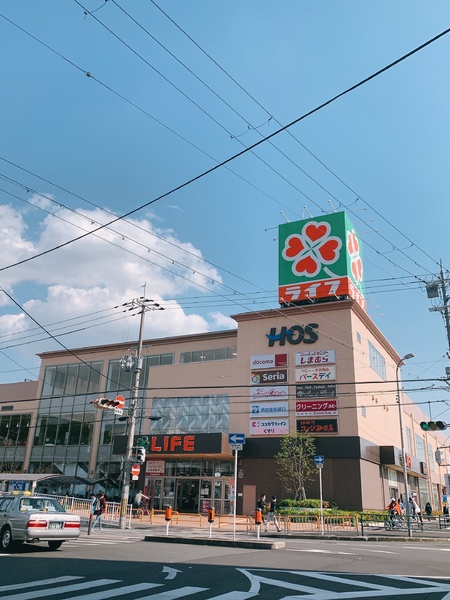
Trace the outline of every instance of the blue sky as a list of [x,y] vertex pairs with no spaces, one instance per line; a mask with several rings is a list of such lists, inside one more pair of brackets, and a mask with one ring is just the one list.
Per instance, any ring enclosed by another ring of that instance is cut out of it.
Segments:
[[[147,338],[233,327],[229,314],[277,307],[277,226],[284,221],[346,209],[362,240],[368,313],[401,356],[411,351],[416,356],[401,369],[404,379],[418,379],[406,389],[426,388],[446,373],[448,345],[443,320],[426,295],[424,285],[439,276],[439,260],[448,268],[449,94],[450,33],[383,73],[237,159],[139,211],[124,222],[21,265],[6,268],[158,198],[298,118],[450,28],[450,5],[446,2],[283,1],[173,2],[103,0],[3,0],[0,9],[1,76],[0,209],[4,246],[0,264],[0,285],[17,302],[69,348],[137,339],[138,319],[125,319],[115,306],[142,294],[161,302],[167,310],[151,313],[145,326]],[[4,295],[0,299],[0,383],[36,377],[37,352],[59,348]],[[410,393],[434,418],[446,411],[447,390],[437,389]]]

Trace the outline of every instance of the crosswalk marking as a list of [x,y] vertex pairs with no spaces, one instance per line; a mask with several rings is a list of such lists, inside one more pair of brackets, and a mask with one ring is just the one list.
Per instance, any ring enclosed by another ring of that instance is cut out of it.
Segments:
[[76,600],[102,600],[106,599],[136,592],[147,590],[154,588],[159,587],[164,584],[140,583],[138,584],[129,585],[101,591],[96,591],[91,594],[88,594],[76,597]]
[[159,593],[154,595],[142,597],[136,600],[174,600],[178,598],[183,597],[200,592],[208,590],[208,588],[196,587],[190,586],[186,586],[181,588]]
[[55,578],[33,581],[35,582],[19,583],[10,585],[0,586],[0,593],[16,590],[23,589],[27,589],[31,587],[35,587],[47,585],[51,586],[56,584],[85,578],[82,576],[63,576]]
[[72,585],[57,587],[55,588],[37,591],[36,590],[20,594],[15,595],[2,596],[2,600],[35,600],[33,599],[53,595],[58,595],[78,591],[84,589],[117,583],[121,583],[117,580],[109,579],[101,579],[98,580],[80,583]]

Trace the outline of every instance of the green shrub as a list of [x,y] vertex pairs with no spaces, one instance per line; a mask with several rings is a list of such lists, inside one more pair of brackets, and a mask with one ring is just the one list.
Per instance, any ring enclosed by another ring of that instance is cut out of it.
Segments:
[[[288,508],[294,508],[299,509],[303,508],[316,509],[320,509],[320,499],[311,499],[299,500],[287,499],[283,499],[279,502],[278,506],[283,509]],[[327,509],[331,507],[331,503],[323,499],[322,504],[323,509]]]

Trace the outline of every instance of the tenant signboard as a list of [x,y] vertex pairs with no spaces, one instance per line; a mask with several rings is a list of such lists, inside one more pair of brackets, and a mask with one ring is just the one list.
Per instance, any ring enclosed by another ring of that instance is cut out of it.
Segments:
[[289,390],[288,386],[273,386],[265,385],[263,386],[256,386],[250,388],[250,400],[253,402],[259,402],[269,400],[284,400],[288,399],[289,395]]
[[252,403],[250,410],[251,417],[271,417],[285,417],[289,416],[289,405],[288,401],[284,402],[264,402],[260,404],[258,403]]
[[259,420],[250,420],[250,435],[285,435],[289,434],[289,419],[263,419]]
[[296,416],[304,417],[307,416],[317,416],[338,415],[337,404],[337,399],[318,399],[316,400],[312,400],[296,401]]
[[267,370],[255,371],[251,372],[251,385],[265,385],[284,384],[288,382],[288,373],[287,369],[277,369],[275,370]]
[[303,352],[299,352],[295,353],[295,366],[301,366],[299,367],[310,366],[325,364],[331,364],[336,363],[335,350],[331,349],[329,350],[315,350]]
[[297,422],[297,431],[301,433],[323,434],[338,433],[338,419],[298,419]]
[[296,399],[317,398],[337,398],[337,385],[334,383],[316,383],[314,384],[302,384],[296,386]]
[[317,366],[315,367],[310,367],[300,368],[295,370],[295,378],[296,382],[302,382],[325,381],[331,381],[336,380],[336,366]]
[[288,367],[288,355],[285,353],[281,354],[271,354],[263,355],[251,356],[250,361],[250,366],[251,370],[262,369],[274,368],[279,367]]
[[150,460],[146,462],[145,476],[163,476],[165,467],[165,460]]
[[357,301],[365,311],[366,303],[364,296],[363,267],[360,241],[353,226],[345,212],[341,211],[325,215],[279,225],[278,231],[279,249],[279,304],[314,302],[318,298],[331,298],[350,297]]

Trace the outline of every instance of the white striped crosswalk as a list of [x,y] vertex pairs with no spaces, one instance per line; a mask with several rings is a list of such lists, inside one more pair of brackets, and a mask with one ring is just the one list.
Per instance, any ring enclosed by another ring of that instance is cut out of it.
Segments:
[[[424,578],[405,577],[394,575],[361,575],[357,577],[353,574],[255,568],[238,568],[227,572],[226,578],[232,587],[242,587],[249,591],[217,589],[183,584],[182,580],[184,575],[180,570],[163,567],[158,576],[171,575],[159,582],[140,581],[136,582],[128,582],[115,578],[91,578],[79,575],[65,576],[6,585],[0,585],[0,600],[31,600],[43,598],[82,600],[107,600],[113,598],[124,598],[136,600],[177,600],[183,598],[207,600],[246,600],[259,597],[268,597],[280,600],[292,600],[302,598],[313,600],[334,600],[338,595],[341,600],[345,600],[409,598],[414,596],[441,599],[450,597],[450,584],[443,581]],[[204,571],[202,567],[194,577],[201,582]],[[245,580],[237,581],[236,574],[244,576]],[[173,578],[181,578],[177,585]],[[271,595],[267,596],[267,589],[271,589]],[[332,586],[338,586],[338,592]]]
[[[164,584],[146,582],[124,585],[122,581],[115,579],[99,579],[86,581],[84,577],[78,576],[65,576],[55,578],[8,585],[0,586],[0,599],[5,600],[31,600],[44,597],[59,596],[66,598],[68,594],[89,590],[89,593],[75,596],[76,600],[105,600],[138,593],[147,592],[156,588],[164,587]],[[209,588],[189,586],[183,586],[178,588],[139,597],[138,600],[175,600],[208,590]]]
[[78,547],[80,544],[85,545],[103,545],[126,544],[137,543],[135,542],[143,541],[145,535],[141,534],[130,535],[117,533],[116,532],[102,531],[91,535],[83,534],[76,540],[70,540],[64,543],[64,547]]

